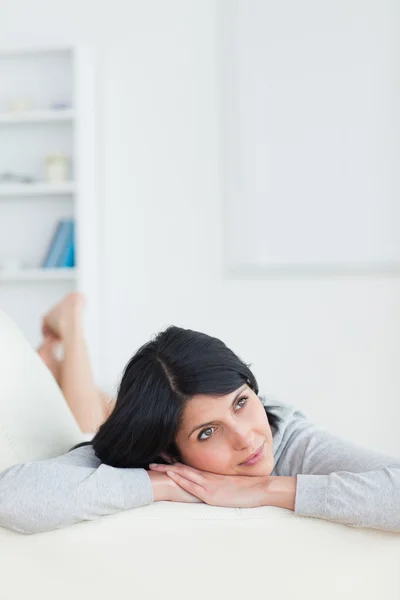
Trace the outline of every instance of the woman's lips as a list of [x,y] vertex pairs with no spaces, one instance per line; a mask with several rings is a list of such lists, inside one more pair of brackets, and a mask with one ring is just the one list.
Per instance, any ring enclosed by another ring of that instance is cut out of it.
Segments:
[[240,466],[250,466],[258,462],[264,455],[264,443],[263,443],[255,455],[243,463],[240,463]]

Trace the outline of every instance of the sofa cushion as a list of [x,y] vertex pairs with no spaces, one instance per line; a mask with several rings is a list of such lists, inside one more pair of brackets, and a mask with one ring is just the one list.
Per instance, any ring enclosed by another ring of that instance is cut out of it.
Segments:
[[224,598],[231,600],[254,600],[272,598],[279,600],[378,600],[400,600],[399,562],[400,558],[400,534],[351,527],[318,519],[299,517],[290,511],[275,507],[240,509],[223,508],[204,505],[158,502],[153,504],[47,533],[24,536],[0,528],[0,546],[7,548],[2,563],[1,593],[8,600],[22,600],[35,590],[42,600],[68,600],[93,596],[98,600],[123,597],[151,600],[198,600]]
[[0,310],[0,471],[17,463],[52,457],[66,452],[70,447],[83,439],[81,432],[52,374],[15,324],[5,313]]

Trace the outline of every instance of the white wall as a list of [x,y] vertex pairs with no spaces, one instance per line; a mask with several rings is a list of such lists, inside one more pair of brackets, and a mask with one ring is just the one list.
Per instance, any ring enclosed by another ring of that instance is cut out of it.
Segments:
[[[102,386],[112,387],[129,356],[152,334],[169,323],[196,328],[221,337],[246,360],[252,362],[264,391],[303,409],[314,420],[338,433],[373,448],[400,455],[397,431],[400,414],[398,398],[400,345],[399,316],[400,285],[397,278],[376,277],[311,279],[228,280],[223,276],[222,253],[222,192],[218,100],[216,5],[214,0],[155,0],[151,1],[115,0],[111,3],[45,0],[3,0],[0,36],[4,43],[80,41],[94,45],[98,59],[98,128],[99,134],[98,165],[103,272],[102,277],[102,337],[104,348],[103,364],[97,375]],[[243,231],[241,243],[245,244],[252,231]],[[379,417],[384,410],[390,418]]]
[[[399,84],[397,73],[400,67],[398,35],[399,23],[390,5],[373,0],[336,0],[331,2],[314,0],[267,2],[263,0],[219,0],[223,25],[221,38],[225,56],[224,109],[227,149],[226,187],[229,193],[230,238],[227,242],[228,258],[234,267],[249,263],[258,270],[328,270],[393,269],[395,263],[400,272],[400,243],[397,224],[400,220],[398,166],[400,155],[400,117],[398,108]],[[235,233],[244,226],[251,227],[253,234],[246,244],[237,244]]]

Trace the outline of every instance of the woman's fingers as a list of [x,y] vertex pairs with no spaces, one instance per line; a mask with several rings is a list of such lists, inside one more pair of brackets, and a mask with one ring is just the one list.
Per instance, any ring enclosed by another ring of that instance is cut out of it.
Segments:
[[161,472],[170,473],[175,473],[188,480],[198,485],[202,486],[204,479],[199,471],[191,467],[184,465],[180,463],[175,463],[172,465],[158,465],[153,463],[149,465],[149,469]]
[[167,475],[178,485],[183,489],[194,496],[195,496],[201,500],[203,500],[205,495],[205,489],[200,485],[183,477],[177,473],[172,471],[167,470]]
[[[165,464],[151,463],[149,464],[149,468],[154,469],[165,472],[168,470],[184,467],[188,467],[187,466],[182,463],[176,462],[175,463]],[[197,471],[191,467],[188,468],[192,469],[193,471]]]

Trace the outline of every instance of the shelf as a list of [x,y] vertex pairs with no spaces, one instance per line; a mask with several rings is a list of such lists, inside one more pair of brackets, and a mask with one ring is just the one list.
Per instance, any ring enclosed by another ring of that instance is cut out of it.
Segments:
[[45,122],[59,122],[72,121],[75,116],[75,112],[71,109],[60,109],[54,110],[37,110],[18,112],[14,112],[10,111],[6,112],[0,112],[0,124],[15,124]]
[[57,268],[53,269],[35,268],[12,270],[0,270],[0,282],[28,282],[35,281],[39,282],[54,281],[67,281],[76,279],[77,275],[77,268]]
[[0,183],[0,197],[29,196],[67,195],[75,193],[76,187],[75,182],[67,182],[58,184],[54,183],[40,182],[34,182],[32,183],[24,183],[4,184]]
[[53,46],[49,45],[21,45],[10,44],[1,46],[0,57],[2,58],[6,57],[7,58],[30,56],[32,55],[36,56],[56,54],[63,54],[67,53],[71,54],[75,51],[75,46],[66,44]]

